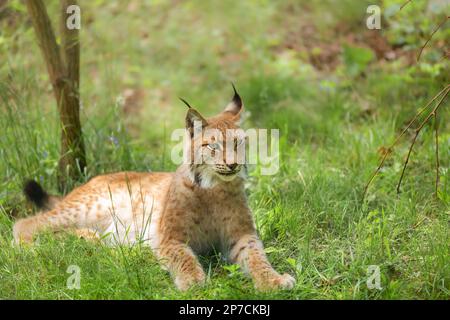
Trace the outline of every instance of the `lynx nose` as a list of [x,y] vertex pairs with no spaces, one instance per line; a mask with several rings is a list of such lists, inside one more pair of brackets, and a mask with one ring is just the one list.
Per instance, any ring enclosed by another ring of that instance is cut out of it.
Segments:
[[231,170],[233,171],[237,166],[239,164],[235,163],[233,164],[227,164],[227,167]]

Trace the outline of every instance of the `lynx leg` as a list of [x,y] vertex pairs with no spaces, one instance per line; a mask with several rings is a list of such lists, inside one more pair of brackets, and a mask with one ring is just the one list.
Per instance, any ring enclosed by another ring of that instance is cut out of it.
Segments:
[[159,257],[170,272],[178,289],[184,292],[194,285],[198,284],[202,285],[205,281],[205,274],[196,256],[190,247],[184,243],[173,240],[161,244],[158,251]]
[[265,254],[263,246],[261,242],[256,235],[245,235],[238,240],[231,249],[230,258],[233,263],[238,263],[252,278],[255,284],[256,289],[263,291],[268,291],[278,289],[292,289],[295,284],[295,279],[288,274],[281,275],[273,269]]
[[22,219],[18,221],[14,224],[13,231],[14,238],[16,243],[24,242],[25,243],[29,243],[33,241],[33,237],[38,233],[45,230],[48,230],[56,232],[64,229],[73,228],[77,226],[77,215],[63,212],[58,212],[55,210],[50,210],[50,211],[43,213],[30,217]]

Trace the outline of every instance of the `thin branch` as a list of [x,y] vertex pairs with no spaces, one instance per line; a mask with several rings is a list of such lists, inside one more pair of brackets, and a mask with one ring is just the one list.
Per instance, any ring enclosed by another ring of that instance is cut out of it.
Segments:
[[416,133],[409,149],[408,155],[404,164],[403,170],[397,186],[397,193],[400,193],[400,189],[401,183],[403,179],[406,168],[409,161],[410,155],[415,142],[418,135],[424,126],[428,121],[437,111],[447,96],[450,90],[447,90],[440,100],[436,105],[432,112],[430,113],[416,130]]
[[450,20],[450,16],[447,16],[434,30],[421,48],[417,57],[417,61],[419,61],[423,51],[427,45],[431,40],[436,32],[446,23],[449,18]]
[[409,0],[407,1],[400,7],[400,11],[407,5],[413,0]]
[[397,187],[397,193],[400,193],[400,189],[401,183],[403,179],[406,168],[409,161],[409,160],[413,147],[420,132],[420,130],[416,130],[416,132],[413,139],[410,147],[408,153],[407,157],[404,164],[400,179],[399,180]]
[[436,164],[436,189],[436,197],[438,196],[439,180],[440,182],[439,175],[440,168],[439,153],[439,146],[438,125],[438,121],[437,110],[434,114],[435,134],[435,144]]
[[433,97],[421,111],[417,113],[415,117],[410,121],[406,127],[390,146],[388,148],[377,168],[370,178],[368,182],[365,187],[363,194],[363,199],[364,199],[369,187],[383,166],[387,157],[391,154],[392,150],[397,144],[401,138],[411,127],[416,121],[429,107],[433,102],[443,94],[447,94],[450,89],[450,85],[446,85],[442,90]]

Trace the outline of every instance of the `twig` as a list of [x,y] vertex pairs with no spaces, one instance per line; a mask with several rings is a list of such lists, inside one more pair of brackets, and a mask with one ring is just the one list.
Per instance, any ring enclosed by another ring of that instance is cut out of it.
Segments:
[[435,134],[435,144],[436,164],[436,187],[435,185],[436,191],[436,197],[438,196],[439,180],[440,182],[439,175],[440,168],[439,153],[439,148],[438,129],[438,121],[437,110],[434,114]]
[[436,114],[437,111],[442,104],[448,94],[450,90],[447,90],[440,100],[436,105],[432,112],[430,113],[416,130],[416,133],[409,149],[408,155],[405,161],[401,176],[398,183],[397,188],[397,193],[400,193],[400,189],[401,183],[403,179],[406,168],[409,161],[410,155],[415,142],[418,135],[424,126],[432,116]]
[[[428,44],[431,40],[436,32],[445,24],[448,19],[450,19],[450,16],[447,16],[441,22],[434,30],[424,44],[425,45],[422,45],[418,54],[417,59],[416,57],[417,62],[419,61],[423,51]],[[413,1],[411,0],[409,0],[402,4],[399,10],[400,11],[410,3]],[[445,54],[444,52],[444,59],[447,55],[446,52]]]
[[409,0],[405,2],[400,8],[400,10],[401,10],[413,0]]
[[419,61],[423,51],[436,32],[446,23],[449,18],[450,20],[450,16],[447,16],[434,30],[421,48],[417,57],[417,61]]
[[413,147],[420,132],[420,130],[416,130],[413,140],[409,149],[407,157],[404,164],[400,179],[399,180],[397,187],[397,193],[400,193],[400,186],[403,179],[406,168],[409,161],[409,160]]
[[401,138],[410,128],[415,122],[429,107],[433,102],[443,94],[447,94],[450,89],[450,85],[446,85],[442,90],[433,97],[421,111],[417,113],[415,117],[410,121],[406,127],[401,133],[389,147],[383,157],[380,163],[374,173],[373,173],[365,187],[363,194],[363,199],[364,199],[368,189],[370,185],[373,181],[383,166],[387,158],[392,151],[392,150],[397,144]]

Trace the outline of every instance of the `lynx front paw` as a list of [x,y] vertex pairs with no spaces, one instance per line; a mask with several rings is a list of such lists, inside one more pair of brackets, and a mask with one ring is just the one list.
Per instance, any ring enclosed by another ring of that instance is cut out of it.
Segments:
[[284,274],[275,276],[264,281],[260,281],[255,283],[256,290],[263,291],[284,290],[288,290],[292,289],[295,285],[296,281],[292,276],[286,273]]
[[206,279],[204,272],[202,271],[203,272],[198,272],[194,274],[184,274],[176,276],[175,280],[175,284],[177,288],[181,291],[186,291],[192,287],[196,285],[203,285],[205,282],[205,277]]
[[295,278],[290,275],[286,273],[282,275],[281,275],[277,282],[278,288],[285,289],[289,290],[294,288],[296,282]]

